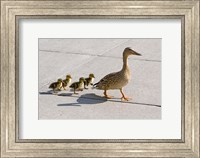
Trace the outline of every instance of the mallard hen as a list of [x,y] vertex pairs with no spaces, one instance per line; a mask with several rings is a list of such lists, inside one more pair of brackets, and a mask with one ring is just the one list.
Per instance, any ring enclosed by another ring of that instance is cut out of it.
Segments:
[[121,99],[124,100],[128,101],[129,99],[129,98],[125,96],[122,90],[123,87],[127,85],[131,77],[131,76],[128,64],[128,56],[131,55],[136,55],[141,56],[141,54],[140,54],[128,47],[124,49],[123,54],[123,66],[121,70],[120,71],[111,73],[102,78],[98,83],[94,84],[94,87],[101,90],[104,90],[104,93],[105,97],[109,99],[113,97],[107,95],[107,90],[115,89],[119,89],[122,95]]

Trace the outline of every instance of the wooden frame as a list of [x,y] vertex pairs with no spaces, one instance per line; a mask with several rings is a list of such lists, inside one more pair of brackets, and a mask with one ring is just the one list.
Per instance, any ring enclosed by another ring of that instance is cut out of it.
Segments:
[[[199,0],[193,1],[185,0],[187,1],[50,1],[46,0],[30,1],[14,1],[6,0],[1,2],[1,157],[179,157],[198,158],[200,153],[199,138],[199,49]],[[182,67],[183,71],[182,80],[184,84],[182,87],[183,96],[181,101],[185,104],[182,107],[182,139],[178,140],[94,140],[96,141],[87,140],[19,140],[18,135],[18,64],[18,20],[21,18],[64,18],[76,18],[135,18],[180,18],[182,21],[182,53],[184,52],[182,60]]]

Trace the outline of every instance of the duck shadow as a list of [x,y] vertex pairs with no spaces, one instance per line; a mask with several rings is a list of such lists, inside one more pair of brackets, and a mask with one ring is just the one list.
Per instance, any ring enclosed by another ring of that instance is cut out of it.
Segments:
[[114,100],[112,99],[108,101],[113,102],[124,104],[131,104],[135,105],[148,106],[161,107],[161,105],[157,104],[144,103],[140,102],[126,101],[118,100]]
[[54,95],[66,97],[71,97],[78,98],[75,103],[69,103],[61,104],[57,104],[57,106],[80,106],[85,104],[86,105],[91,104],[89,105],[95,104],[99,104],[103,103],[107,101],[112,102],[126,104],[135,104],[145,106],[149,106],[160,107],[162,106],[158,104],[142,103],[129,101],[127,102],[128,101],[117,100],[120,98],[116,98],[108,99],[104,97],[96,95],[97,94],[93,93],[84,94],[79,97],[78,95],[74,95],[73,93],[53,93],[53,91],[49,90],[51,91],[43,92],[39,92],[40,95]]
[[59,104],[56,106],[79,106],[86,105],[90,104],[88,105],[100,104],[106,102],[107,100],[106,98],[99,96],[93,93],[87,93],[89,94],[84,94],[79,97],[78,96],[74,96],[74,97],[78,97],[79,98],[75,101],[78,101],[75,103],[71,103]]

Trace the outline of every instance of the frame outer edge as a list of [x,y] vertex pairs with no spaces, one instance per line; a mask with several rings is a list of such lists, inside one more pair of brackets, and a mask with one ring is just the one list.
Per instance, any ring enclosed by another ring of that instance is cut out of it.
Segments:
[[7,41],[7,31],[6,26],[8,25],[7,20],[7,13],[6,4],[2,2],[1,3],[1,155],[2,157],[6,155],[6,153],[8,150],[8,135],[7,122],[7,118],[6,114],[8,103],[8,65],[8,54],[6,53]]
[[193,76],[192,75],[193,81],[193,103],[193,114],[194,112],[193,118],[194,122],[193,126],[192,144],[193,144],[192,148],[195,154],[195,156],[199,157],[200,147],[199,142],[200,144],[199,129],[200,126],[199,121],[199,114],[200,110],[199,97],[199,87],[200,83],[199,77],[200,79],[199,59],[200,55],[199,48],[199,27],[200,29],[199,20],[200,16],[199,15],[199,9],[200,5],[199,0],[192,9],[192,22],[193,26],[192,31],[193,38],[192,36],[193,43],[192,41],[193,55],[192,59],[193,59],[192,65],[193,71],[192,70]]
[[[13,120],[12,115],[8,121],[8,116],[4,117],[5,115],[5,109],[8,115],[10,105],[7,106],[9,100],[8,89],[10,90],[9,84],[7,80],[9,77],[8,69],[9,70],[13,69],[7,65],[11,61],[7,62],[10,53],[8,43],[12,43],[12,39],[10,39],[10,31],[8,34],[8,28],[9,24],[8,19],[8,10],[4,4],[3,8],[1,5],[1,63],[1,156],[5,156],[13,157],[18,156],[38,156],[40,155],[53,157],[57,155],[56,153],[47,153],[43,151],[42,153],[29,153],[29,150],[25,151],[20,149],[21,152],[17,153],[14,153],[15,151],[8,153],[7,152],[9,148],[8,143],[8,136],[10,137],[9,129],[13,129],[13,126],[8,125],[8,122],[10,119]],[[192,104],[192,111],[195,116],[191,118],[192,122],[192,129],[191,133],[193,137],[189,140],[193,141],[191,143],[193,151],[196,154],[190,152],[186,152],[182,154],[180,153],[169,153],[167,152],[157,153],[157,156],[161,156],[162,153],[164,157],[169,156],[171,157],[176,156],[196,157],[197,153],[199,157],[199,111],[194,109],[199,108],[199,59],[195,59],[199,57],[199,14],[199,6],[194,8],[192,12],[193,19],[189,20],[194,20],[192,24],[192,34],[189,39],[193,39],[193,43],[191,43],[193,51],[192,52],[192,61],[191,65],[196,71],[189,70],[192,72],[193,82],[191,83],[192,93],[197,95],[193,95]],[[60,152],[60,156],[73,156],[77,155],[82,156],[92,156],[90,152],[77,153],[75,152],[67,152],[61,154]],[[131,156],[136,155],[140,156],[140,153],[131,153],[131,150],[129,153],[123,152],[114,152],[109,156]],[[95,156],[107,157],[106,153],[98,153],[97,149]],[[154,152],[148,155],[154,155]],[[198,128],[196,131],[195,127]],[[11,140],[13,141],[12,135]],[[144,154],[143,155],[147,155],[148,153]],[[197,4],[199,5],[199,0]],[[9,39],[8,35],[9,33]]]

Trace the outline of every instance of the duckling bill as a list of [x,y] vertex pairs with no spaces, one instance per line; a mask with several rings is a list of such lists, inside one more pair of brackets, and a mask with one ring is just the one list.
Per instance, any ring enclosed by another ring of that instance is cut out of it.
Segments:
[[70,85],[70,89],[71,87],[74,91],[74,94],[79,94],[75,92],[77,91],[75,90],[81,90],[82,92],[84,85],[85,80],[82,76],[79,80],[79,82],[75,82]]
[[50,84],[49,88],[53,90],[53,92],[60,91],[61,91],[63,81],[61,80],[63,79],[58,79],[57,82],[54,82]]
[[141,56],[141,54],[140,54],[128,47],[124,49],[123,54],[123,65],[121,70],[120,71],[111,73],[102,78],[98,83],[94,84],[94,87],[101,90],[104,90],[104,96],[109,99],[113,97],[107,95],[107,90],[115,89],[119,89],[122,95],[121,99],[124,100],[128,101],[129,99],[129,98],[125,96],[122,90],[123,87],[127,85],[130,80],[131,76],[130,71],[128,64],[128,56],[132,55],[136,55]]
[[84,88],[87,89],[89,88],[86,88],[86,86],[93,85],[94,78],[95,78],[94,74],[89,74],[89,77],[87,78],[85,78],[84,84]]

